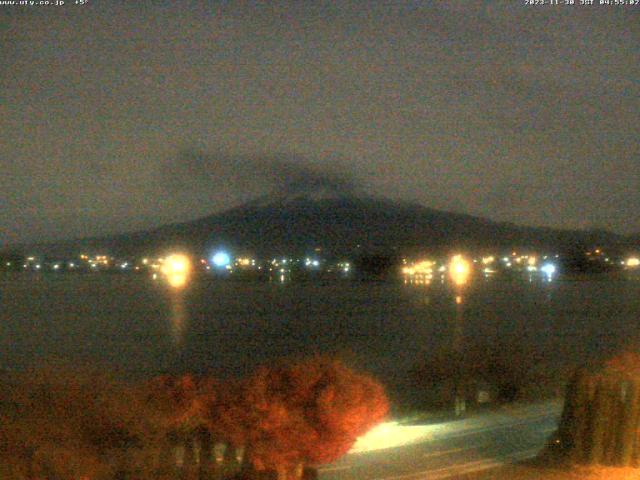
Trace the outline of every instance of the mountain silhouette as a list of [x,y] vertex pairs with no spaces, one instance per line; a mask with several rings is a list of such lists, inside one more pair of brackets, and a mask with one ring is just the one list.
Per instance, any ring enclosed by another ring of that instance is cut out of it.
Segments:
[[222,246],[237,252],[245,252],[262,256],[280,254],[304,254],[320,247],[326,254],[349,255],[359,252],[379,252],[448,251],[455,248],[491,250],[522,247],[561,251],[573,248],[577,245],[622,247],[637,246],[637,237],[628,237],[601,230],[583,231],[521,226],[510,223],[496,222],[470,215],[435,210],[415,203],[393,201],[380,197],[317,191],[311,194],[270,195],[256,199],[241,206],[195,220],[167,225],[143,231],[100,238],[84,239],[38,245],[39,250],[52,254],[76,254],[79,250],[104,251],[116,255],[139,255],[165,251],[169,249],[184,249],[198,255],[206,255],[209,251]]

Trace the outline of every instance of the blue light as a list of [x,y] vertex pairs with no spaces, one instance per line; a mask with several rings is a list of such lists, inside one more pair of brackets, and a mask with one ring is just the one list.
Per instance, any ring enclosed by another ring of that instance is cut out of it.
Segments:
[[230,255],[223,251],[218,252],[213,255],[212,260],[216,267],[222,268],[225,267],[230,264],[231,260]]
[[557,269],[555,265],[550,263],[546,263],[539,269],[549,278],[550,278],[555,274]]

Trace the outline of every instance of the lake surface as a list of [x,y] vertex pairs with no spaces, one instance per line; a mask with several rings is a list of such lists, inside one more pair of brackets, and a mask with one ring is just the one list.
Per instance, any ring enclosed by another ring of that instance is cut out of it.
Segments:
[[[75,362],[105,363],[135,376],[170,371],[211,371],[222,377],[240,375],[273,358],[317,353],[338,353],[391,385],[400,383],[415,363],[451,340],[456,310],[454,293],[438,281],[429,286],[410,286],[399,283],[363,283],[346,281],[332,284],[296,283],[256,283],[219,280],[208,277],[195,278],[184,290],[177,290],[144,275],[108,274],[0,273],[0,367],[21,368],[54,357]],[[640,280],[613,279],[545,282],[497,279],[477,280],[463,293],[463,322],[465,338],[527,343],[541,350],[551,362],[571,363],[607,353],[638,338],[640,331]]]

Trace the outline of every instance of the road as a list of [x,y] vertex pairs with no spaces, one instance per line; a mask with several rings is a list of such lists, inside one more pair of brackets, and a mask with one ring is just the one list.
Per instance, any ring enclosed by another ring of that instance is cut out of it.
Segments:
[[537,454],[557,427],[562,405],[561,401],[549,401],[526,406],[503,408],[498,411],[475,416],[467,419],[432,425],[403,426],[392,423],[381,425],[356,444],[350,453],[335,463],[320,468],[320,480],[427,480],[454,479],[464,474],[486,470],[533,457]]

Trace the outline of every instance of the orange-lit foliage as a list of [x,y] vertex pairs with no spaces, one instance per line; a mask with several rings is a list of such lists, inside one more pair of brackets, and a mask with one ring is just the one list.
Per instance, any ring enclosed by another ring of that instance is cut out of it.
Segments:
[[248,458],[255,469],[294,472],[301,464],[330,462],[346,452],[357,438],[387,415],[388,403],[381,386],[368,376],[353,372],[339,362],[323,358],[315,358],[299,363],[259,369],[246,380],[233,384],[220,385],[210,379],[161,377],[133,387],[102,372],[60,366],[41,368],[20,374],[0,376],[0,480],[34,478],[71,478],[110,479],[126,473],[137,480],[156,478],[158,459],[167,452],[167,433],[192,434],[203,427],[234,446],[246,446]]
[[627,351],[621,354],[620,354],[605,362],[605,371],[624,374],[640,378],[640,353],[633,351]]
[[156,377],[144,386],[144,391],[147,398],[158,411],[162,413],[162,426],[169,431],[190,431],[209,424],[209,413],[211,409],[210,405],[215,402],[218,386],[216,382],[209,378],[197,378],[190,375],[180,377],[164,376]]
[[240,447],[246,445],[247,433],[247,412],[242,399],[242,388],[240,382],[226,382],[219,390],[217,395],[208,402],[207,425],[215,437],[223,439],[227,443],[235,447]]
[[357,438],[385,417],[389,407],[383,388],[369,376],[354,372],[338,361],[320,357],[317,357],[288,366],[281,364],[272,368],[260,368],[242,384],[243,418],[249,460],[257,470],[291,470],[297,465],[307,463],[327,463],[335,460],[348,451]]

